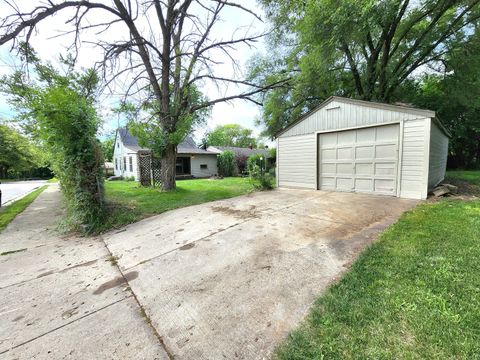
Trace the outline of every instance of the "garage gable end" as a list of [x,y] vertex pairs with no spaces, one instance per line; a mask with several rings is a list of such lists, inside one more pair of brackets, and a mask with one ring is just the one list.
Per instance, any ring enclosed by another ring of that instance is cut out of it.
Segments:
[[424,118],[431,118],[435,117],[435,112],[428,110],[424,110],[401,106],[370,102],[337,97],[331,97],[311,112],[306,114],[297,121],[277,134],[277,137],[284,137],[302,135],[314,133],[320,131],[339,130],[367,126],[377,125]]

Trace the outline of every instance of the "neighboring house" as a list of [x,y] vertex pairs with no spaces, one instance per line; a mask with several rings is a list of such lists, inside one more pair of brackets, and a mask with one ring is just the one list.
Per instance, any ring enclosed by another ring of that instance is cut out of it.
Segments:
[[449,133],[437,118],[434,111],[335,97],[331,97],[318,107],[284,129],[277,134],[277,185],[323,190],[357,192],[388,195],[406,198],[425,199],[429,191],[444,179],[448,152]]
[[[217,174],[217,154],[209,151],[198,148],[192,138],[187,136],[177,147],[176,171],[177,177],[195,177],[199,178],[212,176]],[[150,151],[139,146],[137,138],[132,135],[126,128],[119,128],[117,131],[114,146],[114,154],[113,158],[114,168],[114,172],[116,176],[133,177],[138,181],[139,177],[138,160],[137,154],[140,152]]]

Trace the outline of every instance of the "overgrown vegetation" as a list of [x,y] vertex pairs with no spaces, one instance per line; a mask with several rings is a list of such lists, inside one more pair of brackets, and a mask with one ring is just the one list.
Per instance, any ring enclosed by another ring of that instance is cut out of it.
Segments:
[[[304,322],[276,352],[277,359],[414,359],[418,358],[439,359],[476,359],[480,353],[480,312],[480,299],[478,292],[480,281],[478,260],[480,256],[480,201],[447,200],[421,205],[402,216],[396,224],[383,233],[377,241],[363,253],[344,277],[316,301]],[[449,173],[449,178],[471,178],[478,184],[480,172]]]
[[253,182],[255,187],[265,190],[273,189],[275,186],[275,179],[272,173],[270,173],[267,164],[268,164],[266,156],[261,154],[254,154],[248,157],[247,166],[249,175]]
[[74,71],[71,59],[62,59],[66,76],[49,64],[42,64],[33,51],[25,46],[23,50],[23,56],[28,57],[36,76],[36,82],[19,71],[10,76],[2,79],[2,89],[10,98],[10,102],[19,112],[18,118],[24,127],[43,143],[49,154],[54,172],[59,181],[66,202],[69,228],[88,232],[97,226],[104,218],[103,170],[102,172],[103,156],[96,135],[100,121],[96,113],[95,104],[95,92],[98,79],[93,69],[81,73]]
[[458,191],[460,195],[467,195],[480,196],[480,170],[474,171],[475,170],[465,171],[460,170],[456,171],[447,171],[445,182],[452,184],[458,187]]
[[230,177],[234,175],[235,173],[236,168],[235,159],[235,155],[232,151],[228,150],[219,154],[217,158],[217,166],[219,174],[220,175],[226,177]]
[[45,186],[39,188],[22,198],[4,207],[0,208],[0,232],[4,230],[11,221],[19,214],[24,211],[26,207],[32,203],[40,194],[47,187]]
[[154,188],[142,187],[136,182],[116,181],[105,183],[107,201],[110,206],[110,213],[105,222],[97,227],[95,231],[100,232],[140,220],[140,219],[174,209],[187,206],[243,195],[253,191],[255,189],[247,178],[225,178],[220,180],[200,179],[179,181],[176,190],[167,192],[160,191]]

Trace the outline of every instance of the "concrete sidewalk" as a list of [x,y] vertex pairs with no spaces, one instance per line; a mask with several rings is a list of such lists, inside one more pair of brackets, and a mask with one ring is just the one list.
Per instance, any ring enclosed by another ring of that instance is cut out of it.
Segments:
[[136,276],[134,272],[127,273],[125,278],[111,260],[110,253],[100,238],[61,237],[55,230],[61,218],[61,196],[57,185],[48,188],[0,234],[0,322],[0,359],[169,359],[160,339],[149,323],[126,282]]

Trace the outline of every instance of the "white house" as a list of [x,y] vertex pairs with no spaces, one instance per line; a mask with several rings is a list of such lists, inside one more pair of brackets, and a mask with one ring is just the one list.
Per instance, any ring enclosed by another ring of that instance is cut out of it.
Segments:
[[[195,177],[196,178],[209,177],[217,174],[217,154],[197,147],[195,143],[191,137],[186,137],[177,147],[176,173],[179,178]],[[116,133],[113,161],[114,163],[114,172],[115,176],[134,177],[138,182],[139,176],[138,159],[137,155],[139,151],[150,151],[140,147],[137,139],[129,132],[127,128],[119,128]]]
[[444,179],[448,152],[449,133],[437,118],[434,111],[336,97],[332,97],[277,134],[277,186],[308,188],[323,190],[357,192],[388,195],[406,198],[425,199],[429,191]]

